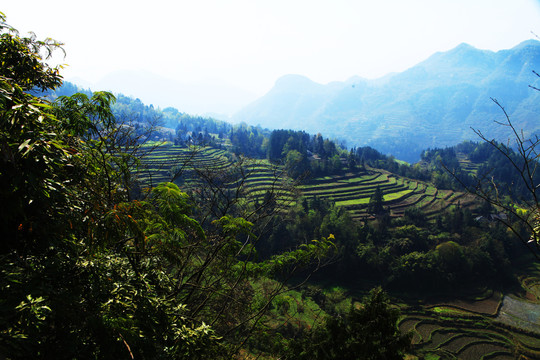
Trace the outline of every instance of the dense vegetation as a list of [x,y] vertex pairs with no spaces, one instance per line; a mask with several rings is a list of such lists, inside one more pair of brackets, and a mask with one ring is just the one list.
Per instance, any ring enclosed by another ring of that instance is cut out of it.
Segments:
[[[299,271],[310,272],[321,265],[334,248],[330,236],[307,242],[289,251],[269,254],[263,262],[256,259],[257,224],[236,215],[241,198],[223,208],[218,195],[215,203],[198,202],[170,181],[145,190],[136,184],[141,155],[151,150],[144,144],[152,139],[153,115],[151,111],[135,118],[118,116],[113,110],[114,95],[102,92],[57,97],[53,103],[40,96],[59,86],[62,80],[57,68],[50,68],[43,59],[61,45],[51,40],[44,41],[21,37],[5,23],[2,15],[0,47],[0,91],[1,201],[10,206],[2,209],[0,236],[3,240],[0,250],[0,356],[10,358],[229,358],[249,347],[249,339],[257,338],[264,316],[275,298],[287,291],[285,280]],[[399,336],[394,312],[388,312],[389,321],[380,324],[374,331],[389,332],[389,339]],[[385,310],[389,304],[380,295],[369,302]],[[223,184],[212,183],[206,191],[224,191]],[[402,342],[390,350],[397,355],[407,344]],[[262,293],[256,291],[260,282],[272,284]],[[366,319],[384,314],[369,313]],[[278,351],[284,351],[285,341]]]
[[[473,200],[458,191],[479,183],[488,173],[502,189],[520,180],[502,164],[509,157],[520,165],[520,155],[504,147],[507,157],[491,144],[465,142],[453,148],[425,150],[420,164],[408,165],[367,146],[348,150],[335,141],[301,131],[264,129],[243,124],[232,125],[212,119],[190,116],[172,108],[156,109],[128,96],[82,90],[63,82],[58,70],[46,65],[46,56],[61,44],[21,37],[3,22],[1,26],[0,161],[1,201],[11,206],[1,210],[0,285],[0,356],[8,358],[247,358],[258,355],[274,358],[303,359],[359,358],[380,359],[402,358],[405,351],[421,353],[425,349],[409,347],[414,329],[413,343],[436,341],[420,330],[426,321],[451,321],[420,310],[403,306],[405,318],[386,293],[427,301],[462,293],[505,291],[520,282],[514,271],[528,259],[511,232],[496,219],[503,217],[516,233],[527,239],[530,232],[513,214],[501,214],[497,205]],[[536,354],[537,344],[527,338],[528,331],[513,325],[512,332],[527,340],[510,341],[500,335],[499,328],[483,318],[470,325],[466,315],[461,327],[477,331],[492,326],[485,338],[493,338],[500,352]],[[516,186],[504,201],[514,206],[512,195],[528,196],[527,188]]]
[[[442,149],[437,148],[424,151],[420,157],[426,167],[433,171],[432,179],[435,185],[440,188],[459,188],[459,186],[473,186],[478,184],[479,178],[492,178],[505,193],[511,187],[516,202],[522,201],[531,195],[519,173],[509,166],[509,159],[495,147],[501,147],[507,153],[509,158],[520,167],[524,166],[523,160],[515,150],[510,147],[495,141],[477,143],[466,141],[455,146]],[[533,180],[538,183],[540,179],[540,174],[535,173]]]

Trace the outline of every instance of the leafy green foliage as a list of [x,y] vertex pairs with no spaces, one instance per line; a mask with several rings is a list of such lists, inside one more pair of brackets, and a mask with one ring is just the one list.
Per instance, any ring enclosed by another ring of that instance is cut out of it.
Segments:
[[[156,357],[167,356],[192,358],[213,353],[219,339],[201,320],[186,320],[187,308],[174,297],[175,285],[167,265],[179,246],[161,247],[148,239],[159,233],[162,242],[178,234],[171,230],[171,225],[181,226],[185,234],[192,231],[201,236],[202,232],[196,221],[187,217],[185,199],[177,188],[168,192],[157,189],[151,203],[130,201],[122,190],[121,173],[127,168],[107,145],[116,129],[110,109],[112,94],[96,93],[90,99],[83,95],[61,98],[55,106],[22,90],[30,84],[54,84],[56,75],[44,67],[34,66],[30,60],[27,69],[20,70],[30,81],[2,78],[1,143],[4,154],[0,179],[4,188],[1,199],[14,205],[11,211],[2,216],[2,263],[0,336],[2,340],[2,352],[12,358],[39,357],[90,357],[113,358],[132,356]],[[20,51],[23,58],[27,54],[18,47],[11,47],[9,51]],[[11,35],[9,41],[17,42],[19,38]],[[22,44],[33,40],[23,39]]]
[[54,104],[28,91],[37,87],[45,93],[61,83],[60,75],[43,62],[37,51],[53,51],[57,43],[50,41],[40,42],[32,38],[22,38],[2,22],[0,44],[2,67],[0,78],[0,145],[2,152],[0,163],[0,201],[10,206],[2,208],[0,234],[0,353],[10,358],[170,358],[179,359],[226,358],[234,354],[257,325],[268,304],[251,303],[253,290],[248,279],[263,272],[274,273],[296,266],[301,267],[325,256],[332,243],[325,240],[318,245],[309,245],[262,264],[254,264],[253,223],[226,213],[204,229],[192,214],[193,200],[174,183],[164,183],[136,197],[133,176],[138,166],[141,142],[136,124],[119,123],[111,107],[115,100],[113,94],[102,92],[58,97]]
[[0,12],[0,30],[1,34],[0,47],[0,76],[5,79],[9,79],[15,85],[24,91],[26,91],[38,88],[43,90],[58,87],[61,83],[61,78],[59,74],[59,67],[51,68],[42,60],[49,58],[55,50],[61,49],[61,44],[49,38],[42,41],[37,40],[33,33],[31,37],[20,37],[15,29],[6,24],[6,19],[4,14]]
[[399,310],[392,308],[386,295],[379,287],[372,290],[358,307],[352,306],[347,314],[342,317],[331,317],[327,319],[324,327],[315,328],[300,340],[291,344],[287,358],[296,359],[403,359],[403,352],[410,347],[410,335],[401,335],[397,327],[397,322],[399,318]]
[[377,186],[374,193],[370,198],[368,206],[368,213],[379,215],[383,214],[385,210],[383,206],[383,194],[381,189],[380,186]]
[[75,157],[66,144],[66,140],[58,134],[60,122],[50,112],[50,104],[25,92],[35,87],[57,86],[61,81],[56,69],[50,69],[41,62],[41,57],[37,52],[43,49],[51,52],[58,44],[49,42],[38,42],[31,38],[20,38],[4,22],[5,18],[2,14],[0,29],[1,33],[0,44],[2,67],[0,75],[0,147],[2,151],[0,162],[0,192],[2,199],[10,207],[3,207],[0,213],[3,235],[2,252],[14,247],[21,249],[44,248],[39,238],[53,227],[56,221],[51,221],[67,211],[71,202],[66,183],[74,168]]

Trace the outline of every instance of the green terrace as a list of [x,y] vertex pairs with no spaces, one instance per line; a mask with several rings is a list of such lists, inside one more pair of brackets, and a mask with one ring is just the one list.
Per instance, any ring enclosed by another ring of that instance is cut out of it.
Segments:
[[227,169],[230,165],[230,161],[226,155],[226,151],[208,147],[185,147],[175,146],[169,143],[157,146],[153,145],[140,149],[139,154],[141,161],[141,165],[137,172],[137,177],[144,185],[151,186],[161,182],[171,181],[177,172],[181,170],[193,171],[195,169],[204,169],[217,171]]
[[[293,204],[296,194],[294,181],[285,175],[282,168],[272,164],[266,160],[238,159],[225,150],[208,147],[181,147],[167,143],[155,147],[146,155],[144,146],[141,151],[142,157],[141,166],[136,176],[145,186],[152,186],[160,182],[170,181],[179,173],[175,181],[188,187],[195,188],[200,185],[195,172],[204,173],[224,174],[224,185],[230,189],[242,187],[242,194],[251,201],[261,201],[269,191],[282,203]],[[475,204],[474,198],[464,193],[447,190],[439,190],[427,183],[397,176],[384,170],[370,168],[334,175],[310,179],[307,183],[297,187],[303,195],[309,198],[316,197],[332,201],[348,210],[353,219],[362,221],[373,216],[367,212],[369,201],[376,189],[380,188],[383,194],[383,206],[389,210],[392,217],[402,217],[406,209],[413,207],[423,210],[430,219],[434,219],[444,211],[456,206],[471,207]]]
[[[176,146],[168,143],[157,146],[141,149],[141,167],[136,173],[137,179],[145,186],[153,186],[161,182],[166,182],[174,179],[181,187],[195,189],[203,184],[197,174],[221,175],[220,180],[225,181],[222,185],[229,189],[242,188],[242,195],[251,201],[262,201],[265,195],[270,191],[276,198],[277,202],[290,204],[295,198],[292,190],[293,184],[291,179],[284,175],[282,169],[271,164],[267,160],[237,159],[225,150],[208,147],[188,147]],[[145,150],[153,150],[146,154]]]
[[436,217],[443,211],[457,205],[466,207],[474,205],[474,198],[463,193],[455,192],[450,190],[440,191],[428,184],[415,180],[403,178],[379,169],[369,169],[365,171],[360,171],[343,174],[312,179],[311,181],[301,187],[303,194],[308,197],[317,197],[335,201],[336,205],[345,207],[357,221],[371,217],[367,212],[368,204],[376,189],[380,188],[383,194],[383,205],[390,210],[391,216],[396,217],[402,216],[407,208],[414,207],[422,209],[432,219]]
[[477,172],[480,166],[480,164],[472,162],[466,154],[457,151],[456,156],[459,162],[461,168],[465,171],[474,175],[478,173]]

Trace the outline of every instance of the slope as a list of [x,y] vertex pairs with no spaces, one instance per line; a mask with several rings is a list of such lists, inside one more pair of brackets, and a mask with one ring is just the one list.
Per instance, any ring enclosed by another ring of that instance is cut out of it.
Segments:
[[453,145],[467,139],[476,139],[470,127],[478,128],[484,131],[488,137],[505,140],[504,129],[493,125],[493,121],[502,118],[500,110],[489,98],[497,98],[505,107],[517,126],[529,133],[540,132],[540,124],[536,120],[540,110],[540,94],[527,87],[538,80],[532,71],[540,68],[540,42],[531,40],[522,43],[512,49],[495,52],[480,50],[466,44],[462,44],[450,51],[433,55],[423,62],[403,72],[377,80],[352,78],[345,82],[322,85],[304,79],[303,86],[291,86],[291,75],[277,81],[275,86],[268,94],[249,105],[235,115],[234,119],[271,128],[289,128],[324,133],[331,137],[345,139],[349,146],[372,146],[384,153],[390,153],[399,158],[411,162],[417,161],[421,150],[429,147]]

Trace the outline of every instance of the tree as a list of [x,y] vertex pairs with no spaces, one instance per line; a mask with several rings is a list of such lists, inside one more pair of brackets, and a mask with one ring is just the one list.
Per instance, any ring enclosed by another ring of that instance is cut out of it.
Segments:
[[284,163],[289,175],[293,178],[297,179],[298,178],[305,177],[309,170],[309,163],[305,156],[300,153],[299,151],[295,150],[289,150],[286,154]]
[[288,359],[342,359],[346,360],[361,359],[403,359],[403,354],[410,346],[411,334],[402,335],[396,325],[399,318],[399,311],[391,306],[388,298],[381,288],[374,288],[363,300],[362,304],[357,307],[353,305],[347,314],[341,317],[332,317],[327,319],[324,327],[313,330],[297,341],[293,341],[289,350]]
[[0,81],[0,145],[3,152],[0,167],[1,201],[12,205],[9,212],[2,208],[0,262],[0,303],[0,353],[10,358],[94,357],[109,358],[172,356],[193,358],[214,353],[219,344],[213,330],[199,320],[187,320],[185,305],[170,296],[177,290],[168,267],[180,246],[178,239],[203,236],[200,227],[189,217],[180,193],[171,187],[167,192],[157,187],[149,202],[131,201],[125,187],[130,166],[126,156],[118,151],[120,128],[111,114],[110,105],[115,98],[109,93],[96,93],[91,99],[79,94],[53,104],[32,94],[32,89],[48,90],[62,83],[58,70],[48,67],[39,53],[43,51],[49,55],[59,44],[51,40],[37,41],[34,37],[23,38],[4,23],[5,18],[2,13],[0,45],[1,76]]
[[381,189],[380,186],[377,186],[374,192],[370,198],[368,205],[368,212],[372,214],[379,215],[384,213],[383,198],[383,194]]
[[0,358],[159,358],[194,359],[231,357],[251,334],[274,297],[286,289],[284,283],[274,290],[265,304],[253,304],[251,280],[260,275],[274,276],[321,261],[332,245],[327,239],[272,258],[265,262],[254,262],[252,223],[226,212],[212,219],[204,228],[194,215],[196,208],[190,196],[171,183],[160,184],[142,196],[134,197],[132,172],[138,165],[138,139],[131,126],[119,123],[110,108],[115,99],[111,93],[77,94],[51,102],[30,91],[37,88],[43,91],[53,89],[62,82],[57,69],[50,68],[39,53],[49,54],[60,45],[52,40],[38,41],[33,37],[25,38],[5,24],[5,16],[0,13],[0,163],[0,201],[6,205],[0,211]]
[[[20,38],[13,34],[15,30],[5,24],[5,16],[0,12],[0,114],[1,118],[0,143],[2,154],[0,161],[0,193],[5,204],[11,204],[0,209],[0,224],[3,231],[2,251],[15,247],[27,247],[37,245],[37,240],[20,241],[20,233],[32,232],[35,239],[42,228],[32,226],[39,222],[42,226],[51,223],[45,220],[54,216],[48,206],[55,200],[60,207],[69,202],[65,191],[55,192],[55,197],[51,199],[51,190],[66,190],[63,181],[67,175],[65,165],[71,163],[62,142],[58,140],[54,132],[57,126],[56,119],[42,111],[50,105],[26,92],[34,88],[44,89],[57,86],[62,82],[58,72],[58,68],[52,69],[42,62],[41,51],[50,55],[60,44],[51,40],[37,41],[33,38]],[[27,174],[25,178],[20,177],[22,173]]]
[[356,168],[357,164],[356,157],[354,154],[353,150],[352,148],[347,156],[347,165],[350,171],[357,169]]
[[[540,138],[532,133],[529,137],[523,130],[519,131],[512,122],[504,107],[495,99],[491,100],[500,108],[504,116],[503,121],[495,121],[495,123],[508,129],[510,134],[506,145],[485,137],[480,130],[474,130],[477,135],[486,143],[492,146],[506,160],[506,165],[499,165],[498,168],[504,168],[512,172],[519,180],[520,184],[508,183],[497,183],[492,175],[494,169],[490,169],[476,176],[474,185],[469,185],[454,172],[447,169],[469,192],[479,197],[503,212],[505,216],[499,216],[498,220],[508,227],[518,237],[522,243],[536,258],[540,260],[540,189],[539,185],[540,177],[538,170],[540,155],[538,149]],[[517,191],[518,186],[525,189],[524,191]],[[530,86],[534,91],[540,91],[540,89]],[[535,76],[540,77],[538,73],[534,72]]]

